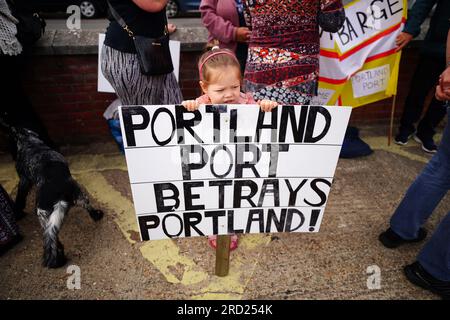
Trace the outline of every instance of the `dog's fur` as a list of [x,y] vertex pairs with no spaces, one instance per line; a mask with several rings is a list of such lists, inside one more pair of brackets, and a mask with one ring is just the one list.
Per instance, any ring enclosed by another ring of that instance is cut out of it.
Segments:
[[17,145],[17,153],[16,168],[20,179],[15,204],[15,211],[18,219],[26,206],[26,198],[32,186],[36,185],[36,208],[38,217],[43,230],[43,240],[44,244],[43,265],[49,268],[55,268],[63,266],[66,262],[63,246],[59,240],[58,236],[64,217],[72,206],[80,206],[87,210],[94,221],[100,220],[103,216],[103,212],[92,207],[87,196],[81,189],[77,182],[72,178],[66,161],[62,155],[44,144],[37,134],[30,130],[23,128],[9,128]]

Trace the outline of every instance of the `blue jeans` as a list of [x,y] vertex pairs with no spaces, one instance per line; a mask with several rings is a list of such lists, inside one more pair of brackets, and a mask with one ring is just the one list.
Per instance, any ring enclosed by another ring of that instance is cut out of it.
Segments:
[[[420,174],[408,189],[406,194],[391,219],[390,223],[392,230],[404,239],[412,239],[417,238],[419,229],[429,217],[450,188],[450,125],[448,124],[444,131],[441,143],[436,154],[432,158]],[[450,212],[448,212],[441,222],[429,241],[426,244],[419,254],[417,260],[431,275],[440,280],[446,281],[450,281]],[[450,124],[450,106],[447,110],[447,116]]]

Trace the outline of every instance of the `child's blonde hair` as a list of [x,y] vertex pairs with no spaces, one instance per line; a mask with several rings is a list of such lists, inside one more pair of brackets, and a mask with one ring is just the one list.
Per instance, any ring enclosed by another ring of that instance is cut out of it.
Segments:
[[198,65],[199,71],[200,80],[201,80],[207,83],[211,81],[211,69],[222,67],[235,67],[239,73],[239,78],[241,81],[241,70],[239,62],[234,54],[231,50],[227,49],[221,49],[215,45],[211,50],[206,52],[200,57]]

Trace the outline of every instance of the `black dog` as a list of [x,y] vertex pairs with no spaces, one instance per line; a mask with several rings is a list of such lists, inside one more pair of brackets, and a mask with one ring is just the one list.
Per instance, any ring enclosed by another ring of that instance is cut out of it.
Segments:
[[43,239],[44,245],[43,263],[45,267],[54,268],[63,266],[66,262],[63,246],[59,240],[58,235],[65,215],[72,206],[80,206],[87,210],[94,221],[100,220],[103,216],[103,212],[92,207],[87,196],[81,189],[77,182],[72,178],[66,161],[62,155],[44,144],[37,134],[29,129],[9,127],[11,133],[17,144],[17,150],[16,169],[20,179],[15,204],[15,211],[18,219],[22,213],[25,207],[27,194],[33,185],[37,186],[36,195],[36,208],[40,223],[44,231]]

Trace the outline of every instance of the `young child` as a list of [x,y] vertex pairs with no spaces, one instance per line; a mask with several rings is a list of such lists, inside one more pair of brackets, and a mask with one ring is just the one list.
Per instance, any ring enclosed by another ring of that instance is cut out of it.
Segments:
[[194,100],[187,100],[182,102],[183,106],[190,111],[195,111],[202,104],[259,104],[262,110],[266,112],[270,111],[278,105],[276,101],[267,100],[255,101],[250,93],[242,93],[241,90],[242,77],[239,63],[233,52],[227,49],[220,49],[217,47],[213,47],[212,50],[208,51],[201,56],[198,66],[200,79],[199,83],[204,94],[200,97]]
[[[214,46],[211,51],[208,51],[201,56],[198,64],[200,80],[200,85],[204,94],[200,97],[194,100],[183,101],[182,104],[188,111],[195,111],[202,104],[259,104],[261,109],[266,112],[270,111],[278,105],[277,102],[266,100],[255,102],[251,94],[242,93],[241,88],[242,76],[239,62],[233,52],[227,49],[220,49]],[[236,249],[238,244],[238,239],[236,233],[231,236],[230,250]],[[210,245],[216,249],[217,236],[209,236],[208,239]]]

